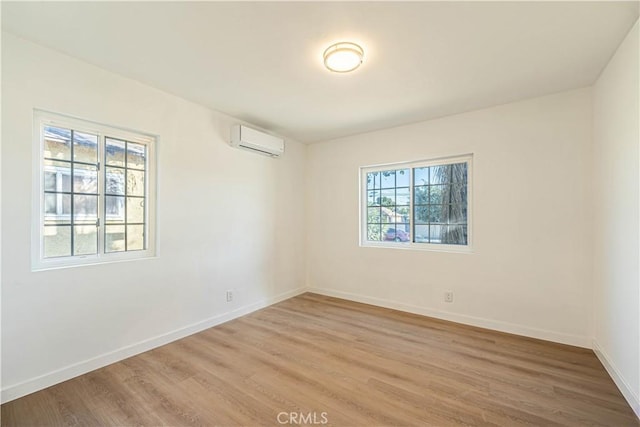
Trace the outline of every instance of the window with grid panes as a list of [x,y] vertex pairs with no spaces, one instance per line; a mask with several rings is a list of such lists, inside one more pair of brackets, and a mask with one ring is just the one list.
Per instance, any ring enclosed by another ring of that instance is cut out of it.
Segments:
[[452,158],[414,162],[392,165],[361,168],[362,180],[363,208],[361,214],[362,222],[361,244],[367,246],[378,246],[464,250],[470,248],[470,185],[469,181],[472,157],[469,155]]
[[152,213],[149,208],[153,186],[151,170],[153,163],[153,137],[44,112],[35,112],[35,122],[38,147],[38,168],[41,178],[38,190],[36,235],[34,262],[36,268],[66,266],[152,256]]

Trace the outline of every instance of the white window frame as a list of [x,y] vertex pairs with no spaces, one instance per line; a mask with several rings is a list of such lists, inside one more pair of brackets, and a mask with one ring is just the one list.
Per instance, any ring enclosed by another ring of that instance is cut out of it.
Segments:
[[[389,164],[372,165],[360,167],[359,181],[359,208],[360,212],[359,219],[359,247],[384,248],[461,253],[473,253],[473,235],[472,231],[473,207],[473,154],[464,154],[417,161],[400,162]],[[456,163],[467,163],[467,245],[461,245],[426,243],[414,243],[414,179],[413,168],[454,164]],[[373,172],[381,172],[407,168],[411,170],[409,186],[410,190],[410,213],[409,217],[410,242],[380,241],[367,241],[367,210],[368,206],[367,195],[367,174]]]
[[[88,121],[42,110],[34,110],[33,131],[33,164],[31,248],[32,271],[36,271],[152,258],[156,256],[156,153],[158,137],[153,135]],[[45,216],[44,177],[44,137],[43,132],[45,124],[98,135],[98,161],[99,165],[98,176],[98,253],[90,255],[75,255],[51,258],[44,258],[44,220]],[[104,247],[105,212],[104,207],[105,200],[104,191],[105,170],[103,149],[105,136],[146,145],[147,151],[145,189],[145,231],[146,249],[106,253]]]

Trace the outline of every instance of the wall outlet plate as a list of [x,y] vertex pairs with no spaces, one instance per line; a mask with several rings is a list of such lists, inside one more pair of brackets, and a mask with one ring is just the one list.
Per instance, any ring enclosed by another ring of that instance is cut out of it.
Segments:
[[454,302],[453,301],[454,295],[453,291],[446,291],[444,294],[444,301],[450,303]]

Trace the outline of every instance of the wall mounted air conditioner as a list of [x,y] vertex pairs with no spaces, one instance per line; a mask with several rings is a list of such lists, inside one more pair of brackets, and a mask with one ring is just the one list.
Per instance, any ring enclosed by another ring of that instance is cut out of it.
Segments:
[[255,152],[259,154],[267,155],[273,157],[280,157],[284,152],[284,139],[270,135],[261,131],[256,130],[243,125],[234,125],[231,129],[231,146]]

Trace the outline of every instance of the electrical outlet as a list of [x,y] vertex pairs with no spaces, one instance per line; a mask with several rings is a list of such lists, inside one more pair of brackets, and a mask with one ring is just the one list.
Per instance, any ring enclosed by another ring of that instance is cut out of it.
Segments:
[[448,303],[452,303],[454,298],[454,294],[453,291],[446,291],[444,294],[444,301]]
[[231,290],[227,290],[226,293],[226,301],[228,302],[232,302],[233,300],[233,291]]

